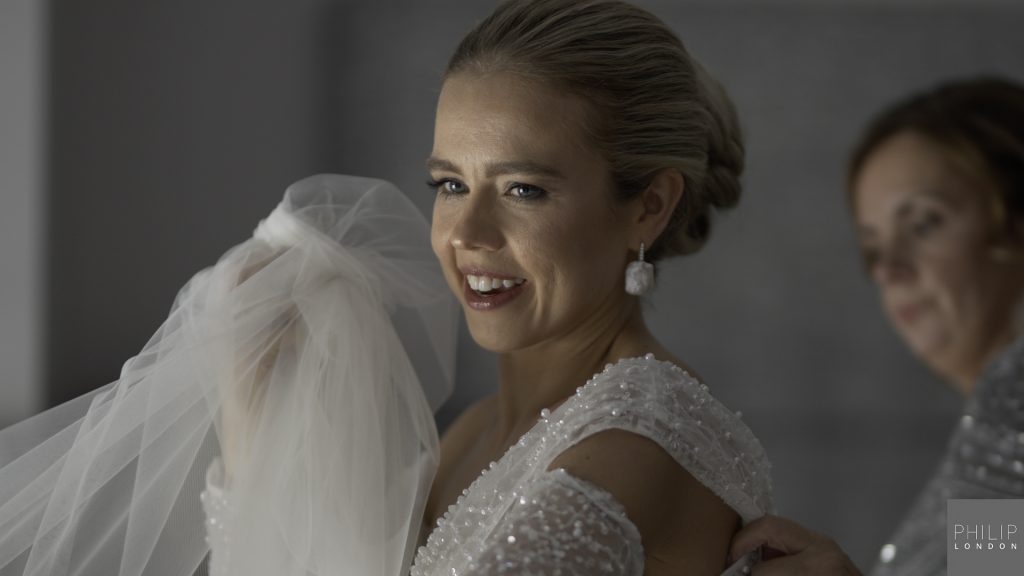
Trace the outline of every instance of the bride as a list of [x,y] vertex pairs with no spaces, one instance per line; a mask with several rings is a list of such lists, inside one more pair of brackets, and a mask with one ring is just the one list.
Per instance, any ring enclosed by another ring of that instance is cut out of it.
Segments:
[[[768,460],[753,434],[682,361],[661,346],[645,326],[641,298],[654,287],[655,265],[667,257],[695,252],[708,239],[712,211],[736,204],[744,152],[732,103],[663,23],[646,11],[614,0],[512,0],[502,4],[464,38],[449,62],[437,107],[434,142],[427,166],[437,196],[429,235],[415,208],[388,184],[362,179],[322,175],[296,184],[255,235],[187,284],[158,334],[110,386],[9,429],[0,437],[14,454],[0,471],[0,574],[191,574],[210,551],[210,574],[393,574],[436,575],[533,574],[719,574],[725,569],[730,538],[742,525],[773,510]],[[455,294],[475,342],[498,355],[498,392],[468,409],[438,441],[431,416],[450,388],[452,327],[443,284]],[[206,541],[196,534],[205,513]],[[745,570],[753,555],[729,569]]]

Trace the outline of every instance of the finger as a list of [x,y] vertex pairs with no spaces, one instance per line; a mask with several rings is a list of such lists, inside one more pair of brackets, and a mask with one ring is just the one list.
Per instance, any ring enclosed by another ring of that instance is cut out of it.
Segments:
[[794,556],[785,556],[769,561],[763,561],[753,566],[751,570],[751,576],[798,576],[814,574],[814,576],[833,576],[825,574],[812,572],[801,558]]
[[861,576],[860,571],[838,547],[831,546],[824,549],[812,549],[798,555],[787,556],[768,561],[763,561],[754,566],[751,571],[751,576]]
[[797,553],[805,549],[816,540],[815,535],[795,522],[781,517],[768,515],[752,522],[735,535],[730,546],[730,559],[736,559],[760,547],[768,547],[787,555]]

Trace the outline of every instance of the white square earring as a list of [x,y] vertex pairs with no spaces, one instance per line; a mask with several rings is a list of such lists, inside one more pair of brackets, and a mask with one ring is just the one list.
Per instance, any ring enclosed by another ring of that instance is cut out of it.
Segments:
[[644,251],[645,247],[643,242],[641,242],[637,260],[629,263],[625,273],[625,288],[626,292],[632,295],[643,295],[651,289],[654,283],[654,269],[653,264],[644,261]]

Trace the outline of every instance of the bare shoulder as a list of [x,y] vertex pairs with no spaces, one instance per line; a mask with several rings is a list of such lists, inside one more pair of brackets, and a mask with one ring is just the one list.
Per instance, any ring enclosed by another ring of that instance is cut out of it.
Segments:
[[563,468],[573,476],[606,490],[624,507],[628,516],[640,532],[644,545],[647,576],[662,574],[720,574],[724,566],[731,538],[740,525],[739,516],[718,497],[683,468],[656,442],[628,431],[612,429],[589,436],[561,454],[548,468]]

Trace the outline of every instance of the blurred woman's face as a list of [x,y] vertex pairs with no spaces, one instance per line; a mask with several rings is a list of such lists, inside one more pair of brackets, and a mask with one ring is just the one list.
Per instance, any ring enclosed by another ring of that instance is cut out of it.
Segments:
[[944,146],[914,132],[902,132],[883,142],[868,156],[853,183],[855,217],[866,266],[878,288],[888,318],[913,351],[940,374],[969,388],[990,356],[1011,338],[1012,311],[1024,288],[1019,256],[998,257],[993,249],[993,240],[1000,236],[994,228],[993,201],[997,192],[991,183],[971,175]]
[[585,130],[585,102],[552,86],[509,73],[478,74],[460,73],[446,79],[438,101],[433,148],[428,164],[432,186],[437,188],[432,225],[432,246],[442,265],[448,283],[463,305],[471,335],[483,348],[498,352],[519,350],[567,336],[621,307],[624,294],[622,286],[628,243],[621,207],[613,200],[609,165],[588,142]]

